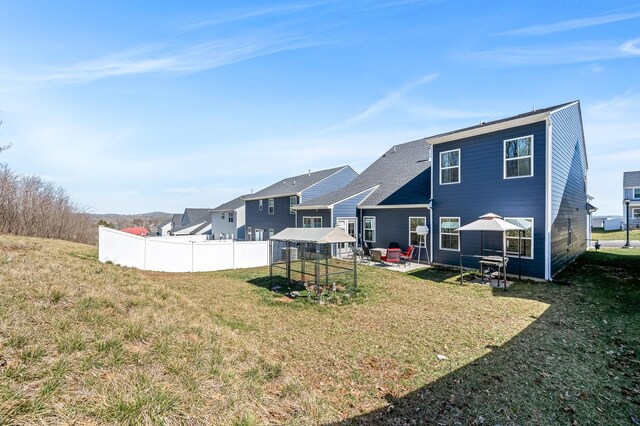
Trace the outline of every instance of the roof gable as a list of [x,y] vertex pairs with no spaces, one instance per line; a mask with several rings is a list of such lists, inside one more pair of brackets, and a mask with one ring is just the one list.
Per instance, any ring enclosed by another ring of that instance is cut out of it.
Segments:
[[629,172],[624,172],[623,177],[623,187],[626,188],[636,187],[640,187],[640,171],[627,171]]
[[248,195],[244,200],[252,200],[277,197],[282,196],[288,196],[297,194],[302,191],[339,171],[350,166],[341,166],[335,168],[327,169],[314,172],[309,172],[305,174],[285,178],[253,194]]
[[430,199],[430,168],[429,149],[423,138],[412,142],[395,145],[387,151],[351,182],[344,187],[340,189],[300,204],[299,207],[317,206],[326,208],[368,190],[373,190],[361,204],[369,206],[382,205],[427,204]]

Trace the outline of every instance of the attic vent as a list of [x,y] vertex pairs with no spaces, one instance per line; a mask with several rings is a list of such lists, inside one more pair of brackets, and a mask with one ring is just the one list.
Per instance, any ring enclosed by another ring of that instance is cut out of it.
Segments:
[[394,144],[393,149],[394,154],[396,151],[396,147]]
[[293,184],[294,186],[296,183],[294,179]]
[[287,184],[286,183],[286,180],[283,180],[283,185]]
[[311,172],[309,168],[308,170],[308,174],[310,177]]

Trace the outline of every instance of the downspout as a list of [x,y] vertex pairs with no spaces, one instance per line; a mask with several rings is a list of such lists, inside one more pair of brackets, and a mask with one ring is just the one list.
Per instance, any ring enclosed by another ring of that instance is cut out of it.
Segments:
[[545,194],[546,198],[545,203],[545,280],[551,280],[551,229],[552,225],[551,220],[551,195],[552,173],[552,144],[553,126],[549,116],[546,120],[547,122],[547,133],[546,156],[545,163],[546,167],[545,188]]

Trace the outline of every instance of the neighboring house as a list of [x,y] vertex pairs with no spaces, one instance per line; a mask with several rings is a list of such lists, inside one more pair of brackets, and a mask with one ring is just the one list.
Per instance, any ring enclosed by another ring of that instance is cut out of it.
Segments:
[[169,235],[211,235],[211,216],[210,209],[206,208],[186,208],[182,215],[174,215],[174,227],[169,230]]
[[129,228],[124,228],[119,231],[121,231],[127,233],[144,237],[148,236],[149,232],[146,228],[142,227],[127,227]]
[[248,195],[244,195],[221,205],[211,210],[212,239],[228,239],[245,240],[245,211],[244,198]]
[[341,226],[361,244],[365,242],[374,247],[388,247],[390,243],[394,242],[405,248],[411,245],[418,246],[420,237],[416,233],[416,226],[429,225],[430,215],[428,207],[430,199],[430,181],[431,177],[429,151],[424,139],[414,141],[393,146],[352,181],[343,188],[304,202],[297,206],[297,227],[332,226]]
[[182,219],[182,214],[173,214],[171,218],[159,226],[159,236],[168,236],[171,229],[181,225]]
[[[640,227],[640,171],[630,171],[628,172],[624,172],[623,179],[623,199],[630,200],[629,209],[629,223],[630,227]],[[623,201],[623,218],[626,224],[627,217],[626,205]]]
[[286,228],[296,226],[296,212],[294,207],[300,203],[343,187],[353,180],[358,174],[349,166],[338,167],[286,178],[245,198],[246,240],[265,240]]
[[[507,268],[510,273],[518,273],[518,249],[523,251],[522,275],[537,278],[550,279],[587,248],[589,209],[586,183],[588,166],[584,139],[580,103],[576,101],[426,138],[432,149],[432,242],[434,263],[459,265],[461,252],[465,254],[479,254],[481,232],[462,232],[462,241],[456,228],[474,221],[481,215],[492,212],[527,229],[519,247],[517,233],[507,235],[505,243],[511,258]],[[484,232],[484,246],[502,249],[503,240],[498,236]],[[469,260],[469,266],[477,267],[477,261]]]

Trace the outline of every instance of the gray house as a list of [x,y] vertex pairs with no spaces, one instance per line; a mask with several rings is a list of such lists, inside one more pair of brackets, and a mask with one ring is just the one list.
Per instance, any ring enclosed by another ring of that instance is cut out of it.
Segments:
[[244,199],[248,195],[243,195],[219,206],[211,210],[212,239],[228,239],[245,240],[245,210]]
[[387,247],[392,243],[396,243],[402,248],[418,245],[420,237],[416,234],[416,227],[420,225],[428,225],[430,218],[429,206],[431,184],[429,149],[424,139],[393,146],[350,183],[343,188],[301,203],[297,207],[297,227],[308,227],[318,223],[341,226],[361,244],[366,243],[374,247]]
[[[484,245],[501,249],[504,242],[512,259],[508,264],[509,273],[517,273],[520,266],[524,276],[550,279],[586,249],[588,234],[588,216],[593,207],[588,204],[587,187],[587,162],[580,104],[575,101],[427,138],[433,153],[431,185],[432,203],[431,235],[434,261],[441,264],[459,265],[460,253],[477,254],[481,243],[479,232],[463,232],[461,240],[458,227],[475,221],[481,215],[492,212],[526,229],[521,242],[514,230],[502,240],[501,236],[485,236]],[[513,259],[518,257],[519,251],[522,255],[521,264]]]
[[211,236],[211,222],[210,209],[206,208],[186,208],[184,212],[181,216],[178,215],[174,215],[174,219],[180,218],[180,224],[176,223],[173,228],[169,230],[169,235],[204,235]]
[[[630,171],[628,172],[624,172],[623,177],[623,199],[630,201],[629,206],[629,223],[630,227],[635,227],[640,226],[640,171]],[[623,219],[626,223],[626,204],[623,203]]]
[[[245,198],[246,240],[265,240],[286,228],[296,226],[296,211],[294,207],[306,200],[314,198],[343,187],[353,180],[358,175],[349,165],[304,174],[283,179]],[[322,227],[328,223],[316,218],[315,226]]]

